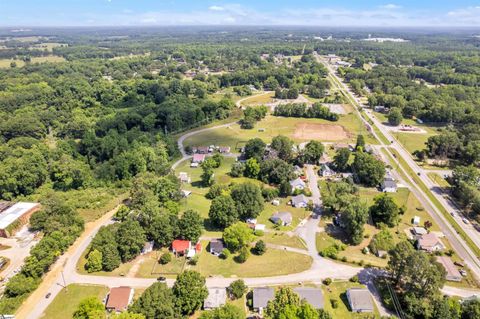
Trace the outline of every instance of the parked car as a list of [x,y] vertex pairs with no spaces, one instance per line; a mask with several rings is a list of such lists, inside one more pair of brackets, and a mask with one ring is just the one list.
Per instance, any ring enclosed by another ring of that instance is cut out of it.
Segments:
[[166,277],[161,276],[157,278],[157,281],[164,282],[166,281]]
[[451,216],[455,217],[456,216],[455,212],[451,212]]
[[462,218],[462,220],[465,224],[469,224],[469,222],[466,218]]

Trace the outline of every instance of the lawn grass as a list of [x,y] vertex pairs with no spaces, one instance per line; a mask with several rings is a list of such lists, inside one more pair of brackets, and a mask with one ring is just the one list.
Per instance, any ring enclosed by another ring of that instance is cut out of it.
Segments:
[[213,130],[200,133],[187,138],[184,142],[184,146],[200,146],[211,145],[230,146],[234,152],[238,152],[240,148],[244,146],[248,140],[258,137],[267,143],[271,142],[272,138],[278,135],[284,135],[290,138],[297,143],[308,141],[310,139],[301,139],[293,137],[298,123],[316,124],[337,125],[343,126],[345,130],[349,132],[349,137],[342,140],[321,140],[324,142],[355,142],[357,134],[363,134],[370,144],[373,140],[355,113],[345,115],[341,116],[339,121],[335,122],[319,119],[305,119],[281,117],[267,115],[266,118],[255,124],[254,129],[241,129],[239,124],[233,124],[227,127],[223,127]]
[[266,242],[271,244],[291,247],[301,249],[306,249],[306,245],[303,240],[299,237],[295,235],[291,235],[287,233],[283,232],[278,232],[274,231],[274,232],[265,233],[265,235],[260,238]]
[[142,262],[139,267],[135,277],[142,278],[156,278],[160,276],[171,277],[175,277],[176,275],[181,273],[184,268],[186,261],[184,257],[174,257],[172,253],[172,261],[165,265],[158,263],[159,257],[164,253],[168,252],[168,249],[163,249],[159,251],[154,251],[144,256]]
[[[207,276],[240,277],[263,277],[284,275],[301,272],[310,269],[312,262],[312,258],[307,255],[269,248],[264,255],[260,256],[252,254],[245,263],[239,264],[233,260],[233,255],[225,260],[211,254],[204,249],[199,256],[198,262],[196,266],[189,266],[193,269],[199,271],[202,275]],[[208,243],[205,241],[201,243],[205,248]]]
[[[366,287],[358,283],[344,282],[334,282],[327,286],[323,286],[324,297],[325,303],[324,309],[332,315],[332,318],[347,319],[365,319],[374,317],[375,318],[380,318],[379,311],[375,308],[375,313],[351,313],[346,295],[347,289],[352,288],[364,288]],[[331,304],[331,300],[338,300],[338,307],[334,309]]]
[[292,230],[304,219],[309,216],[311,212],[308,211],[304,208],[296,208],[291,206],[287,204],[291,197],[286,198],[282,198],[279,206],[274,206],[269,202],[265,203],[264,209],[257,218],[257,222],[261,224],[266,224],[268,228],[273,229],[276,225],[269,220],[271,216],[277,212],[290,212],[292,215],[292,221],[291,225],[287,226],[283,226],[279,227],[279,230],[287,231]]
[[264,94],[264,92],[260,92],[259,94],[252,95],[251,97],[244,100],[241,103],[242,106],[253,106],[262,105],[273,102],[273,98],[275,94],[274,92],[268,93],[269,94]]
[[77,269],[78,273],[86,275],[86,274],[90,275],[103,276],[115,277],[122,276],[126,276],[134,264],[134,261],[126,262],[128,263],[123,263],[117,268],[110,272],[104,271],[89,273],[85,270],[85,265],[87,261],[87,260],[86,256],[90,248],[87,248],[82,254],[81,258],[78,260],[77,265]]
[[431,173],[427,173],[427,174],[432,181],[438,185],[443,188],[449,188],[450,186],[450,185],[447,180],[446,180],[437,173],[435,172],[429,172]]
[[45,311],[41,318],[50,319],[64,319],[73,318],[73,314],[82,300],[89,297],[96,297],[100,300],[104,299],[108,291],[108,288],[100,285],[93,285],[71,284],[67,286],[67,290],[63,290],[58,294]]

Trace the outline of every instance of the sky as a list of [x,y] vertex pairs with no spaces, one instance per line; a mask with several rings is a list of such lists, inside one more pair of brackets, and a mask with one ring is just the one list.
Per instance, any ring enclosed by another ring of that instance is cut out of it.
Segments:
[[199,25],[294,25],[317,26],[376,26],[380,27],[419,26],[454,26],[458,27],[471,26],[480,26],[480,1],[460,0],[407,0],[403,1],[351,0],[235,0],[228,1],[191,0],[0,0],[0,26],[146,26]]

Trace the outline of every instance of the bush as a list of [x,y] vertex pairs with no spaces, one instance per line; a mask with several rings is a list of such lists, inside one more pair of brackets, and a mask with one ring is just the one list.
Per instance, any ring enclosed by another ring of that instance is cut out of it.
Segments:
[[254,233],[255,236],[260,237],[264,236],[264,231],[260,230],[255,230]]
[[221,255],[220,255],[222,259],[228,259],[231,254],[229,250],[226,248],[224,248],[221,253]]
[[191,265],[197,265],[199,257],[200,256],[196,255],[195,256],[189,259],[188,264]]
[[165,253],[160,256],[159,261],[160,264],[165,265],[169,263],[170,261],[171,263],[172,258],[170,253],[168,252]]
[[334,309],[338,308],[339,304],[338,300],[336,299],[331,299],[330,301],[333,309]]
[[263,189],[262,190],[262,195],[266,202],[267,201],[271,201],[279,196],[279,190],[276,188],[265,188]]
[[242,263],[246,262],[250,255],[249,251],[248,251],[247,247],[243,247],[242,249],[241,247],[239,254],[235,257],[235,261],[238,263]]
[[330,278],[326,278],[323,280],[323,284],[327,286],[328,286],[332,283],[332,279]]
[[346,256],[343,256],[341,259],[342,262],[347,262],[348,260]]
[[267,248],[265,242],[262,240],[260,240],[256,242],[254,249],[255,254],[259,255],[263,255],[266,252]]
[[354,275],[354,276],[350,278],[350,281],[354,283],[358,283],[359,281],[358,275]]

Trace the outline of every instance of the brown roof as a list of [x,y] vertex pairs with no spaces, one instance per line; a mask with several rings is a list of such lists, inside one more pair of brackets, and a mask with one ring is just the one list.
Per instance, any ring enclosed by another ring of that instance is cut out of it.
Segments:
[[131,287],[121,287],[111,288],[106,305],[107,310],[112,310],[120,312],[126,310],[131,301],[131,295],[133,298],[132,289]]
[[438,238],[434,233],[429,233],[424,235],[423,235],[418,239],[418,243],[421,249],[430,250],[434,248],[435,246],[439,245],[443,246],[441,242]]
[[452,261],[450,257],[444,256],[439,256],[438,255],[437,260],[445,269],[447,273],[446,275],[446,279],[452,281],[461,281],[462,276],[461,275],[459,271]]

